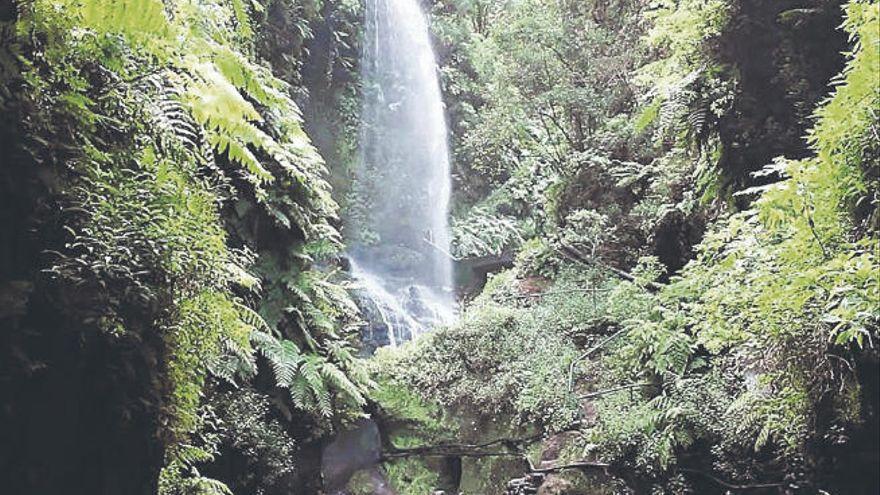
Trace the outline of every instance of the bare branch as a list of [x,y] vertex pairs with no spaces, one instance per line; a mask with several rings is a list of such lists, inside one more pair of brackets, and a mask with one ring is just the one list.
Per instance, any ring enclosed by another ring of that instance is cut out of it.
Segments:
[[562,471],[568,469],[579,469],[588,468],[607,469],[611,467],[611,465],[607,463],[584,461],[580,461],[561,465],[542,468],[532,469],[531,473],[543,473],[543,474]]
[[656,385],[655,383],[649,382],[638,382],[640,383],[635,383],[623,385],[607,389],[589,393],[579,396],[580,399],[584,399],[597,397],[605,395],[619,391],[643,387],[646,386]]
[[568,387],[568,391],[571,392],[573,388],[573,383],[574,369],[577,363],[584,360],[594,353],[601,349],[607,344],[623,333],[628,329],[624,328],[619,330],[610,336],[607,337],[573,361],[572,362],[569,368]]
[[687,468],[679,468],[678,471],[688,473],[698,474],[710,480],[723,487],[734,490],[745,490],[765,488],[770,488],[786,486],[788,483],[780,482],[768,483],[746,484],[734,484],[720,479],[708,473],[699,470]]
[[[631,282],[636,282],[637,280],[635,276],[627,272],[601,262],[584,254],[580,251],[572,246],[560,240],[560,244],[562,248],[562,254],[575,261],[585,264],[597,266],[610,271],[620,277]],[[645,287],[649,292],[658,292],[663,286],[654,282],[648,282]]]

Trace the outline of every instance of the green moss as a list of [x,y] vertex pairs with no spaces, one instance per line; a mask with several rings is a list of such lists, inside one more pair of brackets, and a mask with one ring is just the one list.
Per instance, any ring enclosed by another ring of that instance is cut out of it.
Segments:
[[431,471],[424,462],[416,458],[408,458],[406,459],[400,459],[385,463],[384,466],[391,487],[400,495],[419,495],[430,494],[438,487],[439,481],[439,477],[436,472]]
[[522,476],[525,466],[522,460],[501,457],[493,458],[467,458],[462,460],[462,476],[460,490],[463,495],[503,495],[508,481]]
[[361,470],[353,474],[346,486],[346,490],[352,495],[373,495],[375,492],[375,481],[369,470]]

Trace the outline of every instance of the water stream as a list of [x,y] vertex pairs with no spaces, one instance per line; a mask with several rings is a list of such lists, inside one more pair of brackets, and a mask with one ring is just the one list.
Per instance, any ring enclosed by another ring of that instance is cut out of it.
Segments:
[[364,43],[361,61],[363,88],[360,158],[353,188],[353,204],[347,222],[353,276],[359,280],[372,335],[377,345],[396,345],[454,317],[454,297],[452,287],[452,261],[449,255],[448,209],[450,193],[450,168],[446,124],[435,58],[425,16],[416,0],[366,0]]

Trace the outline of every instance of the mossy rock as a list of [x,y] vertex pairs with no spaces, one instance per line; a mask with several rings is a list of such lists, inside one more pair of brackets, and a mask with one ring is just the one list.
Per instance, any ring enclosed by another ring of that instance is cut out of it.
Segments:
[[538,489],[538,495],[613,495],[621,493],[620,489],[625,489],[619,481],[601,472],[593,472],[587,473],[576,471],[568,471],[560,473],[549,474]]
[[352,475],[341,494],[349,495],[398,495],[390,486],[384,474],[378,468],[370,468],[358,471]]
[[462,473],[460,490],[463,495],[503,495],[508,481],[514,478],[521,477],[529,468],[526,462],[521,459],[504,457],[489,457],[485,458],[468,458],[462,459]]

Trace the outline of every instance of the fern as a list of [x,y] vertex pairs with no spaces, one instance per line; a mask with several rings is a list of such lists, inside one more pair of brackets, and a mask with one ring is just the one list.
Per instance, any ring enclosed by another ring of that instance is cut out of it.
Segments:
[[[199,475],[194,466],[208,461],[215,450],[192,447],[206,430],[199,413],[210,375],[236,386],[256,375],[257,363],[267,363],[278,386],[289,390],[294,404],[309,415],[330,417],[340,409],[347,413],[364,403],[365,371],[346,344],[334,345],[341,328],[350,331],[356,309],[341,287],[307,268],[309,263],[339,247],[340,235],[330,224],[336,214],[323,161],[304,132],[301,114],[289,94],[290,88],[255,59],[249,14],[263,9],[256,0],[207,1],[115,0],[37,0],[16,5],[13,30],[3,21],[2,63],[5,70],[8,51],[19,80],[1,93],[3,108],[11,97],[28,121],[24,127],[33,134],[34,156],[51,158],[71,181],[58,189],[65,238],[46,271],[63,294],[89,294],[89,302],[71,310],[75,323],[122,335],[133,329],[163,355],[155,357],[163,366],[161,437],[170,447],[162,493],[229,493],[226,485]],[[264,217],[288,239],[270,269],[250,272],[258,249],[261,262],[275,255],[236,222],[264,225]],[[256,301],[260,293],[273,318],[268,322],[237,296]],[[300,242],[313,241],[307,255]],[[228,178],[226,174],[244,177],[249,183]]]
[[[237,32],[243,37],[247,39],[251,38],[253,35],[253,31],[250,24],[250,19],[245,5],[243,0],[231,0],[231,4],[236,21]],[[257,11],[262,11],[262,7],[256,0],[252,0],[251,3]]]
[[234,495],[230,488],[222,482],[214,479],[202,476],[196,471],[196,476],[187,480],[184,491],[189,495]]
[[140,41],[155,37],[161,39],[169,33],[171,26],[165,11],[165,6],[161,0],[57,0],[52,3],[63,9],[80,17],[84,27],[94,30],[99,33],[120,33]]
[[454,220],[452,227],[452,249],[456,257],[474,257],[494,255],[498,255],[516,248],[523,242],[522,230],[514,217],[495,214],[484,208],[473,208],[465,218]]
[[324,362],[321,366],[320,371],[324,378],[330,383],[332,387],[344,393],[357,404],[362,406],[366,404],[366,400],[359,389],[339,367],[332,363]]
[[[292,401],[295,406],[307,411],[314,410],[323,416],[330,417],[333,413],[331,398],[331,390],[339,393],[348,401],[357,405],[365,405],[365,399],[358,383],[367,383],[367,380],[355,382],[337,365],[328,361],[325,357],[315,354],[303,354],[292,341],[280,340],[260,331],[254,331],[251,337],[253,345],[268,361],[275,377],[277,385],[288,389]],[[358,373],[357,377],[364,379],[364,373]],[[339,356],[346,356],[344,352],[338,351]],[[348,365],[354,365],[353,358]]]
[[316,408],[314,396],[308,383],[303,377],[300,376],[289,385],[289,394],[293,404],[303,410],[308,411],[312,411]]
[[210,359],[207,364],[208,368],[212,375],[222,379],[235,386],[238,378],[249,379],[253,377],[256,373],[256,361],[254,356],[250,349],[246,349],[239,345],[233,339],[224,338],[221,343],[221,351],[214,359]]
[[159,151],[171,155],[181,152],[200,165],[219,172],[216,168],[212,151],[209,147],[203,129],[193,118],[187,107],[181,102],[183,82],[182,78],[169,69],[156,74],[145,77],[140,85],[144,92],[152,96],[148,101],[146,108],[152,117],[153,128],[158,135]]
[[330,393],[321,374],[321,370],[324,360],[320,356],[312,355],[306,358],[301,367],[299,378],[307,382],[308,388],[314,399],[321,414],[327,417],[332,416],[332,408],[330,400]]
[[215,44],[211,46],[214,64],[220,73],[234,86],[244,91],[252,98],[264,106],[273,107],[280,105],[286,105],[285,97],[279,92],[285,89],[280,81],[274,78],[271,74],[267,74],[265,69],[256,67],[239,52],[233,50],[227,46]]
[[199,78],[189,85],[185,99],[188,103],[196,120],[208,130],[208,139],[218,152],[227,154],[231,160],[244,166],[256,184],[271,180],[272,176],[249,149],[247,145],[253,145],[264,149],[274,145],[269,137],[253,124],[263,119],[252,104],[245,100],[232,83],[227,80],[212,64],[198,63],[193,66],[194,72]]
[[255,348],[264,355],[269,362],[275,376],[277,383],[281,386],[289,386],[293,381],[298,372],[300,364],[304,361],[304,357],[294,343],[286,340],[278,340],[268,334],[258,331],[254,331],[251,336],[251,340]]

